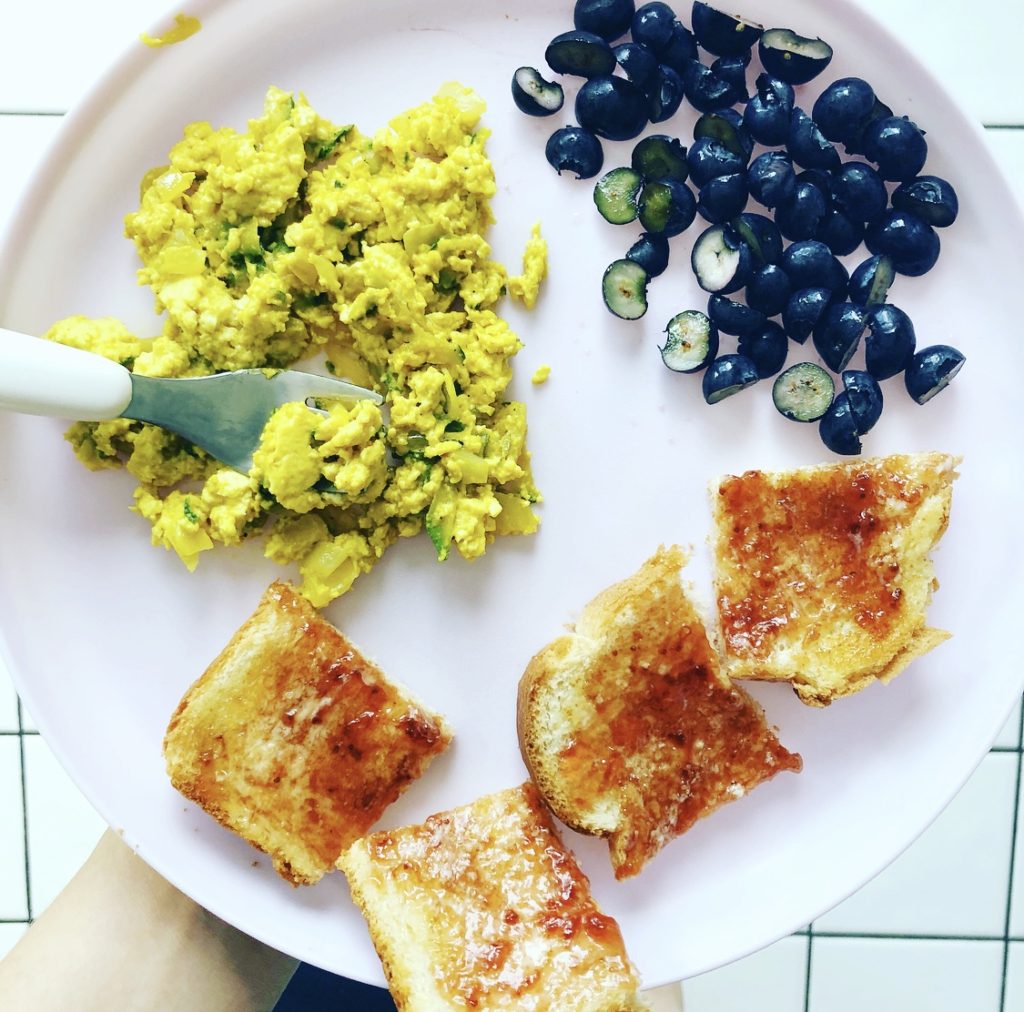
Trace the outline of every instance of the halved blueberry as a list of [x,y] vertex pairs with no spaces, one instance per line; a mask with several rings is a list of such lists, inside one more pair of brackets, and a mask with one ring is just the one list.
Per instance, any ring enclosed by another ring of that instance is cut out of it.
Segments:
[[743,116],[744,125],[752,137],[758,142],[767,146],[784,144],[788,138],[792,111],[794,107],[794,92],[792,86],[767,74],[762,74],[757,77],[755,84],[755,92],[746,105]]
[[713,294],[709,297],[707,315],[721,332],[736,336],[750,335],[760,330],[766,323],[766,317],[742,302],[717,294]]
[[635,12],[635,0],[576,0],[574,8],[574,24],[577,29],[596,34],[609,41],[619,38],[629,30],[632,18]]
[[702,379],[702,390],[705,401],[709,404],[714,404],[755,384],[759,378],[755,364],[743,354],[726,354],[714,360],[707,368]]
[[695,141],[703,137],[712,137],[734,154],[742,159],[745,167],[753,151],[754,142],[743,124],[742,118],[735,109],[730,108],[702,114],[694,126],[693,135]]
[[699,188],[698,194],[697,211],[704,219],[713,224],[723,223],[736,217],[746,205],[748,197],[746,174],[741,172],[713,178]]
[[672,39],[674,26],[677,22],[675,12],[665,3],[656,1],[644,4],[637,9],[631,21],[631,34],[634,41],[643,45],[658,55],[667,48]]
[[888,105],[881,101],[876,97],[872,109],[858,131],[852,136],[843,142],[848,153],[864,155],[866,153],[864,147],[864,137],[869,127],[876,121],[894,116],[893,111]]
[[934,229],[911,212],[896,210],[891,210],[868,225],[865,236],[865,241],[870,253],[888,255],[896,272],[909,276],[919,276],[927,272],[935,264],[940,252],[940,240]]
[[648,101],[642,90],[622,77],[598,76],[590,79],[582,86],[577,94],[575,104],[576,117],[580,126],[602,137],[612,140],[626,140],[637,136],[648,123]]
[[828,141],[811,118],[801,108],[794,108],[791,114],[790,126],[786,144],[787,150],[795,163],[805,168],[815,168],[827,171],[838,169],[840,165],[840,157],[833,145]]
[[695,60],[687,64],[683,72],[683,78],[685,95],[690,104],[701,113],[719,110],[732,106],[739,99],[739,93],[733,84],[717,75],[712,69],[699,61]]
[[826,312],[832,300],[832,293],[828,288],[818,287],[812,287],[794,290],[782,312],[782,324],[788,336],[793,340],[801,344],[805,342]]
[[647,288],[649,281],[649,276],[642,266],[634,260],[624,258],[615,261],[605,270],[602,280],[602,292],[605,305],[613,315],[625,320],[635,320],[643,316],[647,309]]
[[613,54],[628,79],[646,93],[650,92],[655,85],[658,79],[659,60],[649,49],[634,42],[625,42],[613,47]]
[[826,413],[833,401],[835,384],[831,376],[817,364],[809,362],[800,362],[786,369],[774,382],[772,394],[775,407],[786,418],[804,423],[818,420]]
[[719,176],[746,172],[746,159],[741,155],[736,153],[715,137],[711,136],[701,136],[696,139],[689,149],[686,156],[691,179],[698,187]]
[[868,333],[865,343],[865,360],[867,371],[879,381],[896,375],[907,367],[913,357],[916,346],[916,335],[912,322],[907,314],[890,302],[868,309],[866,318]]
[[741,55],[733,55],[721,56],[712,62],[711,69],[714,74],[727,82],[733,87],[735,95],[735,103],[746,103],[749,99],[747,80],[747,69],[751,60],[751,54],[748,52]]
[[632,168],[619,167],[611,170],[600,178],[594,189],[594,200],[599,213],[612,224],[626,224],[635,220],[638,214],[637,199],[643,183],[642,175]]
[[803,182],[808,182],[817,187],[828,200],[831,204],[831,174],[827,171],[815,168],[807,168],[798,173],[796,177],[798,183]]
[[795,242],[786,248],[782,257],[781,265],[789,277],[794,289],[823,287],[831,291],[833,301],[840,301],[845,298],[848,281],[848,274],[845,268],[824,243],[813,239]]
[[714,225],[704,231],[695,242],[691,254],[691,265],[697,281],[702,289],[711,293],[730,294],[744,286],[754,266],[750,249],[728,225]]
[[869,83],[855,76],[836,80],[823,90],[813,105],[812,116],[826,138],[836,142],[847,142],[859,134],[875,107],[875,94]]
[[866,163],[858,161],[847,161],[831,175],[830,191],[834,204],[852,219],[867,222],[873,220],[886,210],[888,195],[884,182],[875,169]]
[[775,222],[767,216],[753,212],[744,212],[731,222],[733,229],[749,248],[757,265],[774,264],[781,259],[783,251],[783,239]]
[[914,355],[906,368],[904,379],[907,391],[918,404],[924,404],[948,385],[961,369],[965,361],[965,357],[959,350],[947,345],[935,345],[924,349]]
[[781,151],[769,151],[760,155],[752,161],[747,171],[749,190],[756,201],[769,208],[775,207],[794,194],[796,186],[795,174],[790,156]]
[[892,205],[894,209],[912,212],[926,224],[936,227],[947,227],[955,221],[958,213],[958,201],[954,188],[945,180],[936,176],[920,176],[912,180],[901,183],[892,196]]
[[828,308],[813,332],[813,342],[816,349],[828,367],[838,374],[843,371],[856,351],[865,328],[866,314],[864,308],[853,303],[835,303]]
[[873,255],[857,266],[852,273],[848,287],[850,300],[868,308],[886,302],[887,293],[895,278],[895,272],[891,258],[883,255]]
[[879,173],[883,179],[894,181],[908,181],[918,175],[925,164],[928,147],[922,130],[906,117],[891,116],[873,121],[865,128],[861,141],[866,156],[878,166]]
[[752,272],[745,289],[745,297],[748,306],[769,317],[779,315],[786,306],[792,291],[791,283],[782,268],[775,264],[765,264]]
[[678,109],[684,96],[684,88],[682,79],[677,71],[667,65],[661,64],[658,68],[658,73],[655,83],[649,90],[649,110],[648,115],[651,123],[662,122],[672,117]]
[[737,55],[748,52],[761,35],[762,26],[735,16],[723,13],[702,2],[694,2],[691,17],[693,32],[697,40],[704,49],[716,55]]
[[672,179],[665,179],[645,184],[641,191],[638,203],[640,223],[647,232],[668,237],[679,234],[691,225],[696,215],[696,200],[692,192],[686,184]]
[[648,182],[666,179],[674,179],[680,182],[685,182],[690,174],[686,159],[687,150],[677,138],[662,134],[651,134],[638,142],[633,149],[631,157],[631,166],[642,174]]
[[546,158],[559,174],[565,171],[572,171],[581,179],[592,177],[600,171],[603,163],[603,150],[599,139],[591,132],[576,126],[567,126],[555,131],[546,142],[545,152]]
[[835,256],[844,256],[854,252],[863,242],[866,227],[860,221],[852,220],[842,211],[837,208],[831,208],[821,222],[818,230],[813,237],[826,244]]
[[807,83],[823,71],[831,61],[833,54],[832,47],[819,38],[813,39],[801,36],[788,29],[775,28],[764,31],[759,40],[759,56],[763,67],[771,75],[781,80],[794,85]]
[[877,380],[869,372],[862,370],[844,370],[841,375],[844,388],[849,401],[859,435],[864,435],[876,424],[883,410],[883,395]]
[[835,397],[830,407],[822,417],[819,424],[819,433],[824,444],[835,453],[842,455],[856,455],[861,452],[862,447],[855,417],[847,394],[844,390]]
[[581,76],[589,78],[611,74],[616,64],[616,59],[608,42],[600,36],[591,32],[575,30],[563,33],[551,40],[545,51],[545,58],[550,68],[557,73]]
[[810,182],[797,182],[795,189],[789,197],[779,203],[775,215],[775,221],[784,237],[793,241],[815,238],[828,210],[828,201],[819,188]]
[[688,310],[675,315],[666,326],[666,344],[659,349],[664,364],[674,372],[693,373],[705,368],[716,356],[719,348],[719,338],[716,326],[705,314],[695,310]]
[[524,66],[517,69],[513,76],[511,88],[514,102],[521,111],[532,116],[550,116],[562,108],[564,98],[563,88],[558,83],[546,81],[535,68]]
[[644,232],[640,237],[626,253],[626,258],[633,260],[641,265],[652,278],[661,275],[668,266],[670,251],[668,240],[663,235],[655,235]]
[[673,26],[669,40],[659,54],[659,58],[662,63],[672,67],[681,75],[690,61],[697,60],[699,56],[696,42],[691,32],[677,20]]
[[789,344],[786,333],[778,323],[767,319],[759,329],[750,334],[741,335],[738,344],[739,353],[749,358],[754,364],[759,378],[763,379],[774,375],[780,371],[785,363]]

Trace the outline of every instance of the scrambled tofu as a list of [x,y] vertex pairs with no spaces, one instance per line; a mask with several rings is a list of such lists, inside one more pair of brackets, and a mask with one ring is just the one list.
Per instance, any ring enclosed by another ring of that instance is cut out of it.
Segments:
[[283,368],[311,355],[324,355],[329,372],[385,394],[385,411],[369,403],[323,405],[326,414],[297,403],[278,410],[268,423],[250,475],[237,474],[171,432],[131,420],[75,424],[67,435],[80,459],[91,468],[125,466],[139,482],[134,508],[152,524],[153,541],[177,552],[191,569],[203,551],[263,532],[269,558],[300,566],[303,593],[319,607],[345,592],[396,539],[426,530],[441,560],[454,548],[467,559],[479,556],[496,534],[532,533],[539,523],[531,507],[540,499],[530,474],[525,407],[503,399],[520,341],[495,309],[506,292],[533,306],[546,269],[546,244],[535,228],[525,251],[522,274],[510,279],[483,236],[493,219],[489,204],[496,187],[479,120],[484,104],[472,91],[451,83],[371,137],[321,118],[303,98],[271,87],[263,114],[242,133],[201,122],[189,125],[164,166],[150,171],[142,182],[140,207],[125,220],[142,262],[138,280],[153,289],[157,311],[166,314],[162,333],[150,340],[138,338],[115,319],[66,318],[46,336],[115,359],[141,375],[181,377],[245,368]]

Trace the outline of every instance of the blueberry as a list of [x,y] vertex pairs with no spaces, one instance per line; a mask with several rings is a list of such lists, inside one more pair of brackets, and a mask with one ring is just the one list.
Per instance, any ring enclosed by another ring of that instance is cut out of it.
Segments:
[[782,321],[783,327],[789,337],[799,343],[804,343],[818,324],[832,301],[832,294],[830,289],[822,287],[809,287],[793,291],[782,311]]
[[911,212],[892,210],[869,224],[865,236],[865,242],[870,252],[889,256],[897,273],[909,276],[919,276],[927,272],[935,263],[940,253],[940,240],[934,229]]
[[746,172],[746,159],[733,151],[715,137],[705,135],[696,139],[689,149],[686,156],[690,177],[698,187],[719,176]]
[[647,232],[667,237],[679,234],[691,225],[696,215],[696,201],[692,192],[685,183],[671,178],[647,183],[640,194],[638,203],[640,223]]
[[734,230],[750,250],[757,266],[776,263],[781,259],[783,251],[783,241],[780,231],[773,220],[763,215],[752,212],[743,212],[731,223]]
[[650,277],[656,277],[663,273],[668,264],[670,251],[668,240],[663,236],[645,232],[640,237],[626,253],[626,258],[632,260],[641,265]]
[[631,166],[642,174],[648,182],[670,178],[684,183],[690,174],[686,159],[687,152],[678,139],[662,134],[651,134],[639,141],[633,149],[631,156]]
[[775,316],[782,312],[788,301],[792,291],[791,283],[782,268],[775,264],[766,264],[753,271],[746,285],[745,294],[747,305],[768,317]]
[[964,355],[955,348],[945,345],[935,345],[924,349],[914,355],[906,368],[904,379],[907,391],[918,404],[924,404],[948,385],[961,369],[965,360]]
[[947,227],[955,221],[958,213],[958,201],[954,188],[945,180],[936,176],[921,176],[901,184],[892,195],[892,207],[897,210],[912,212],[925,223],[934,227]]
[[746,205],[748,196],[746,177],[743,172],[713,178],[698,190],[697,212],[706,220],[714,224],[726,222],[736,217]]
[[737,55],[748,53],[761,34],[762,26],[719,11],[702,2],[694,2],[691,17],[691,22],[694,34],[697,40],[704,49],[716,55]]
[[795,193],[796,184],[795,175],[790,157],[785,153],[777,151],[770,151],[762,154],[753,160],[748,170],[748,185],[752,196],[760,203],[772,209]]
[[807,83],[823,71],[832,59],[833,52],[832,47],[822,40],[803,37],[787,29],[769,29],[762,34],[759,41],[759,55],[762,66],[771,75],[790,84],[797,85]]
[[523,66],[517,69],[513,76],[511,89],[514,101],[518,108],[529,115],[538,116],[546,116],[551,115],[561,109],[564,99],[563,89],[558,83],[546,81],[535,68]]
[[800,362],[784,371],[774,382],[772,393],[774,405],[783,416],[794,421],[809,422],[821,419],[833,401],[835,385],[831,376],[819,366],[810,362]]
[[880,381],[896,375],[906,368],[914,354],[916,343],[916,336],[912,322],[905,312],[890,303],[884,303],[868,310],[866,319],[869,332],[865,342],[865,359],[867,371]]
[[690,373],[699,371],[717,356],[719,346],[718,329],[705,314],[695,310],[687,310],[675,315],[667,324],[665,345],[660,348],[663,363],[673,372]]
[[650,92],[658,80],[659,62],[657,57],[645,47],[633,42],[625,42],[614,47],[613,54],[628,79],[646,93]]
[[681,75],[690,61],[699,59],[697,45],[691,32],[676,20],[668,42],[659,54],[660,61],[674,69]]
[[753,257],[749,248],[729,226],[713,225],[702,233],[694,243],[691,253],[691,266],[700,287],[709,293],[731,294],[744,286],[754,266]]
[[865,227],[862,222],[850,218],[838,208],[831,208],[826,214],[813,238],[817,239],[827,245],[835,256],[844,256],[854,252],[862,243],[865,233]]
[[612,140],[624,140],[633,138],[642,132],[648,121],[648,102],[646,96],[637,86],[622,78],[607,76],[590,78],[580,89],[575,100],[576,118],[580,126],[602,137]]
[[861,78],[849,77],[836,80],[823,91],[813,105],[812,116],[826,138],[835,142],[847,142],[858,135],[867,121],[875,106],[875,94],[871,86]]
[[794,92],[792,86],[762,73],[757,78],[755,84],[755,92],[746,105],[743,116],[744,125],[752,137],[758,142],[767,146],[780,145],[785,143],[789,134],[791,113],[794,107]]
[[853,303],[846,302],[832,304],[826,311],[813,331],[813,341],[815,348],[827,366],[837,373],[842,372],[856,351],[865,328],[867,312],[864,308]]
[[658,74],[655,84],[649,91],[649,118],[651,123],[662,122],[672,117],[678,109],[684,96],[683,78],[671,67],[663,64],[658,66]]
[[818,187],[809,182],[797,182],[792,194],[776,207],[775,220],[783,237],[792,240],[802,240],[815,238],[828,209],[826,199]]
[[848,161],[832,174],[830,190],[833,203],[849,217],[863,223],[878,217],[887,208],[888,194],[882,178],[872,166],[860,161]]
[[686,98],[693,107],[702,113],[723,109],[733,105],[740,98],[740,93],[733,84],[718,75],[710,68],[695,60],[689,62],[683,72],[683,79]]
[[853,413],[848,394],[844,391],[836,396],[831,405],[819,422],[819,433],[824,444],[835,453],[843,455],[858,455],[861,451],[862,447],[855,417]]
[[887,105],[879,100],[876,95],[873,107],[863,123],[854,135],[844,141],[846,151],[852,154],[865,154],[864,143],[864,137],[869,127],[878,120],[884,119],[894,116],[893,110]]
[[709,296],[707,315],[722,333],[741,337],[753,334],[762,329],[767,321],[765,316],[741,302],[719,294],[713,294]]
[[883,410],[883,394],[877,381],[869,372],[862,370],[845,370],[840,375],[853,414],[856,427],[859,435],[864,435],[876,424]]
[[707,368],[702,378],[702,391],[707,404],[714,404],[745,389],[758,381],[757,367],[747,356],[739,354],[726,354],[714,360]]
[[694,126],[693,134],[695,141],[706,136],[714,138],[736,155],[742,157],[745,166],[753,151],[754,141],[743,125],[742,118],[735,109],[728,108],[721,110],[702,114]]
[[742,55],[736,55],[722,56],[712,62],[711,67],[712,72],[732,86],[736,95],[735,101],[746,103],[749,99],[747,84],[747,71],[751,58],[751,54],[747,52]]
[[887,293],[895,278],[895,272],[891,258],[874,254],[857,266],[852,273],[848,288],[850,300],[868,308],[886,302]]
[[596,34],[609,41],[619,38],[629,30],[632,18],[635,12],[635,0],[576,0],[574,11],[574,24],[577,29]]
[[817,187],[831,204],[831,174],[827,171],[815,168],[807,168],[798,173],[796,177],[797,182],[808,182]]
[[637,9],[631,21],[632,40],[645,46],[657,55],[667,48],[672,39],[674,26],[677,22],[676,15],[668,5],[662,2],[649,2]]
[[827,171],[838,169],[840,165],[840,155],[824,136],[810,117],[801,108],[794,108],[791,114],[790,125],[786,146],[789,153],[795,163],[805,168],[815,168]]
[[789,277],[794,289],[823,287],[831,290],[833,301],[843,300],[847,291],[848,277],[846,270],[825,244],[815,240],[805,240],[792,243],[783,253],[781,265]]
[[756,331],[748,335],[741,335],[738,344],[739,353],[748,357],[754,364],[759,378],[763,379],[774,375],[780,371],[785,363],[788,352],[788,341],[786,333],[778,323],[768,320]]
[[647,289],[650,278],[643,266],[631,259],[624,258],[615,261],[606,269],[602,278],[602,293],[605,305],[612,314],[622,319],[631,320],[639,319],[645,314],[648,307],[647,298]]
[[894,181],[909,181],[919,174],[925,163],[928,148],[922,129],[905,117],[890,116],[876,120],[866,128],[861,141],[865,155],[878,166],[879,173],[883,179]]
[[591,132],[576,126],[567,126],[555,131],[546,142],[545,157],[560,175],[564,171],[574,171],[579,179],[595,176],[601,169],[603,162],[603,152],[601,144],[597,137]]
[[589,32],[576,30],[564,33],[555,37],[548,45],[545,51],[545,58],[551,69],[557,73],[580,76],[591,78],[610,74],[616,65],[615,57],[607,41],[600,36]]

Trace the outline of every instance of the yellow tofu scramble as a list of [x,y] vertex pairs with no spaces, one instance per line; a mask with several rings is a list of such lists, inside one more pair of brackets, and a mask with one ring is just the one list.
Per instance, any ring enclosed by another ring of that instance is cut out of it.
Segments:
[[117,360],[142,376],[183,377],[244,368],[281,368],[321,352],[331,373],[385,394],[386,414],[369,401],[322,404],[323,413],[296,402],[272,414],[248,476],[231,470],[174,433],[128,419],[73,425],[67,435],[79,458],[92,469],[124,466],[139,481],[134,508],[152,524],[153,542],[174,550],[191,569],[203,551],[265,533],[265,555],[281,564],[298,563],[304,596],[320,607],[342,594],[399,538],[425,529],[442,561],[453,547],[466,558],[478,557],[495,535],[533,533],[539,522],[531,506],[540,499],[530,473],[524,404],[503,400],[520,340],[494,309],[506,291],[532,306],[546,269],[546,245],[536,227],[526,247],[522,275],[509,278],[484,238],[496,183],[479,122],[484,102],[463,86],[450,84],[369,138],[352,126],[337,126],[319,116],[303,97],[270,88],[263,113],[242,133],[201,122],[189,125],[164,166],[148,172],[141,185],[141,207],[125,220],[141,259],[140,282],[151,286],[165,321],[160,336],[141,340],[115,319],[72,317],[56,324],[46,336]]

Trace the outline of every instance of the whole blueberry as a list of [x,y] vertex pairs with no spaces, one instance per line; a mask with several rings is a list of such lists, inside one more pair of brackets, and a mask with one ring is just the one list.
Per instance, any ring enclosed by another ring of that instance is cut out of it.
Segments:
[[845,298],[848,281],[848,274],[845,268],[824,243],[811,239],[792,243],[783,253],[781,265],[789,277],[794,289],[811,288],[827,288],[832,294],[833,300],[840,301]]
[[894,209],[912,212],[924,222],[934,227],[947,227],[955,221],[958,213],[958,201],[954,188],[945,180],[936,176],[920,176],[912,180],[901,183],[892,196],[892,205]]
[[835,256],[844,256],[854,252],[862,243],[865,232],[865,225],[858,220],[851,219],[842,211],[837,208],[831,208],[825,215],[813,237],[827,245]]
[[919,174],[925,163],[928,147],[922,130],[914,123],[905,117],[892,116],[876,120],[868,125],[861,139],[864,154],[878,166],[879,173],[883,179],[894,181],[909,181]]
[[759,378],[767,378],[779,372],[785,363],[788,351],[788,340],[785,332],[779,324],[768,319],[761,327],[752,333],[740,336],[738,347],[739,354],[747,356],[754,364]]
[[873,167],[862,161],[847,161],[832,173],[830,189],[833,203],[851,218],[863,223],[875,219],[887,208],[888,196],[884,181]]
[[747,180],[744,172],[714,177],[698,189],[697,211],[710,223],[722,223],[735,218],[746,206],[748,195]]
[[663,273],[668,266],[670,250],[668,241],[665,236],[645,232],[640,237],[626,253],[626,258],[640,264],[646,271],[649,277],[656,277]]
[[825,313],[832,301],[832,293],[830,289],[822,287],[810,287],[793,291],[782,313],[782,324],[789,337],[801,344],[806,341]]
[[815,348],[828,367],[838,373],[845,369],[857,348],[865,328],[867,312],[863,307],[849,302],[831,304],[813,331],[813,341]]
[[940,253],[940,240],[934,229],[909,211],[891,210],[868,225],[864,240],[870,252],[890,256],[896,272],[909,276],[919,276],[927,272],[935,263]]
[[912,322],[907,314],[891,303],[885,303],[867,310],[866,322],[869,332],[865,342],[865,360],[867,371],[877,379],[882,380],[895,376],[906,368],[914,354],[916,346],[916,335]]
[[796,188],[795,174],[790,157],[783,152],[771,151],[762,154],[753,160],[747,172],[749,190],[755,200],[769,208],[775,207],[792,195]]
[[835,142],[847,142],[859,134],[875,106],[875,94],[871,86],[862,79],[854,77],[837,79],[823,91],[813,105],[812,116],[826,138]]
[[649,2],[637,9],[631,21],[632,40],[645,46],[657,55],[667,48],[672,38],[674,26],[677,20],[674,11],[664,2]]
[[683,72],[683,79],[686,98],[693,107],[701,112],[708,112],[726,108],[733,105],[740,98],[740,93],[734,85],[718,75],[709,67],[695,60],[689,62]]
[[719,176],[746,172],[746,159],[728,148],[717,138],[705,135],[697,138],[688,150],[686,156],[690,177],[698,187]]
[[741,302],[720,294],[713,294],[709,297],[707,315],[722,333],[737,336],[752,334],[762,328],[766,322],[765,316]]
[[747,305],[765,316],[770,317],[780,314],[786,306],[793,289],[786,273],[777,264],[766,264],[753,271],[746,285],[745,294]]
[[635,0],[576,0],[574,11],[574,24],[576,28],[599,35],[609,41],[619,38],[628,31],[635,11]]
[[815,238],[828,210],[828,205],[825,197],[817,186],[807,181],[797,183],[791,195],[778,204],[775,214],[775,220],[784,238],[795,241]]
[[895,272],[891,258],[880,255],[872,255],[856,267],[852,273],[848,287],[850,300],[869,308],[886,301],[888,291],[895,278]]
[[587,80],[577,94],[575,105],[576,118],[581,127],[609,140],[624,140],[637,137],[648,123],[648,101],[642,90],[622,77],[602,76]]
[[683,82],[680,76],[672,67],[662,64],[658,68],[657,78],[653,86],[649,91],[649,110],[648,115],[651,123],[662,122],[672,117],[678,109],[684,96],[684,89]]
[[659,60],[649,49],[634,42],[625,42],[613,47],[613,54],[628,79],[646,93],[654,87],[658,79]]
[[817,187],[831,204],[831,174],[827,171],[821,169],[811,168],[801,170],[796,177],[798,183],[803,182],[808,182]]
[[559,174],[565,171],[575,172],[579,179],[590,178],[599,172],[603,163],[603,150],[600,142],[596,135],[589,131],[577,126],[567,126],[555,131],[548,139],[545,149],[546,158]]
[[795,99],[793,87],[789,84],[762,73],[756,78],[755,93],[751,96],[744,109],[743,122],[751,136],[758,142],[766,146],[782,145],[789,137],[790,121]]
[[787,138],[786,147],[794,162],[805,168],[815,168],[827,171],[838,169],[840,165],[840,158],[838,152],[824,136],[812,119],[801,109],[795,108],[791,115],[789,132]]

